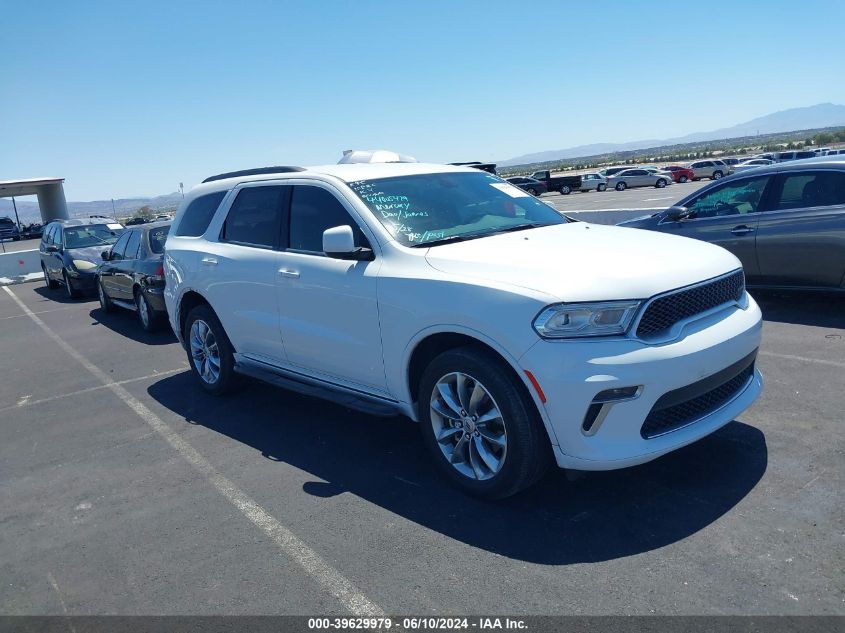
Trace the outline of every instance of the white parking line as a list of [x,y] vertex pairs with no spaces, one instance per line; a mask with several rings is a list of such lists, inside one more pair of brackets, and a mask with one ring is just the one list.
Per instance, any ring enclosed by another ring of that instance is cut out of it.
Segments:
[[[118,381],[113,381],[108,384],[104,384],[71,392],[49,397],[36,400],[30,400],[31,395],[25,395],[14,405],[8,405],[0,408],[0,412],[12,409],[16,409],[45,403],[78,395],[84,394],[108,388],[112,384],[119,385],[130,384],[136,382],[158,377],[162,377],[182,372],[190,368],[186,364],[180,368],[158,372],[135,378]],[[22,316],[30,316],[26,314]]]
[[655,201],[671,199],[675,197],[676,196],[667,196],[665,197],[661,197],[645,199],[644,198],[643,202]]
[[51,339],[118,397],[174,449],[248,519],[261,530],[286,554],[302,567],[304,571],[352,613],[360,616],[383,617],[386,613],[362,593],[347,579],[238,487],[215,469],[208,460],[153,412],[125,389],[122,385],[115,383],[101,370],[59,336],[25,305],[7,286],[2,287],[19,306],[41,329]]
[[808,363],[812,363],[825,365],[842,368],[845,368],[845,362],[832,361],[821,359],[817,359],[794,355],[783,354],[765,351],[761,351],[757,354],[776,358],[780,358],[790,360],[794,360]]

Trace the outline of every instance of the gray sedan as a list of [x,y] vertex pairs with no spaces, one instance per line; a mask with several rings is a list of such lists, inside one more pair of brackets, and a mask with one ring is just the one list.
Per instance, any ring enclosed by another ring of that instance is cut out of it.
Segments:
[[719,180],[680,200],[676,206],[649,216],[621,223],[621,226],[667,232],[707,241],[720,245],[735,254],[742,261],[748,285],[784,289],[817,289],[845,291],[845,157],[823,157],[762,167]]
[[636,168],[632,168],[617,173],[607,178],[607,186],[615,188],[618,191],[622,191],[627,188],[634,187],[651,186],[659,188],[665,187],[673,182],[672,175],[650,169]]

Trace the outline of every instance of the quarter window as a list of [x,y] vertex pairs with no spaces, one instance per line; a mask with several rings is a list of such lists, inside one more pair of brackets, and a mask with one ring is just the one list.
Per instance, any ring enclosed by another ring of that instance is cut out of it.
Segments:
[[170,226],[161,226],[153,229],[149,231],[148,238],[150,251],[154,254],[160,254],[164,253],[165,245]]
[[369,246],[357,223],[353,221],[349,214],[336,197],[327,190],[318,187],[301,185],[294,187],[290,209],[290,249],[323,253],[322,234],[326,229],[346,225],[352,228],[356,246]]
[[203,235],[207,229],[216,211],[227,192],[221,191],[199,197],[192,201],[185,210],[174,235],[182,236],[195,237]]
[[769,177],[765,176],[730,182],[709,191],[686,205],[694,218],[704,218],[753,213],[757,211]]
[[283,186],[260,186],[243,188],[238,194],[229,211],[220,238],[226,241],[268,248],[274,248],[278,237],[283,197],[287,188]]
[[803,173],[785,176],[778,201],[773,210],[780,210],[824,206],[845,205],[845,172],[827,171]]

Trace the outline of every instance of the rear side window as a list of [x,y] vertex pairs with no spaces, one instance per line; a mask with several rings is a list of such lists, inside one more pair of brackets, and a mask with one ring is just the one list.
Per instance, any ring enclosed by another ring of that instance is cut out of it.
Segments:
[[126,249],[123,255],[123,259],[136,259],[141,240],[141,231],[135,230],[130,232],[130,234]]
[[290,249],[323,253],[322,235],[326,229],[349,224],[353,230],[356,246],[366,246],[366,240],[357,224],[334,195],[322,188],[302,185],[294,187],[290,210],[290,230],[289,245]]
[[207,229],[213,216],[227,192],[222,191],[198,197],[189,204],[184,213],[175,232],[177,236],[197,237],[203,235]]
[[279,231],[283,200],[287,187],[283,186],[259,186],[244,188],[239,192],[229,211],[222,230],[221,240],[254,246],[270,248],[274,247]]
[[845,172],[825,171],[788,175],[784,179],[779,199],[773,210],[783,210],[812,207],[825,206],[845,205]]
[[154,254],[163,254],[165,245],[170,226],[161,226],[163,227],[158,227],[149,231],[148,238],[150,251]]

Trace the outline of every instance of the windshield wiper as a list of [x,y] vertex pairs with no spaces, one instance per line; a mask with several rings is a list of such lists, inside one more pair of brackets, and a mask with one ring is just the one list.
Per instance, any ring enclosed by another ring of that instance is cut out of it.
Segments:
[[459,242],[476,237],[481,237],[477,235],[454,235],[438,239],[427,241],[412,245],[412,248],[421,248],[440,245],[455,242]]
[[520,224],[508,227],[489,232],[484,234],[484,236],[494,235],[498,234],[530,229],[545,226],[551,226],[551,224],[544,223],[538,222],[528,223]]
[[418,248],[441,245],[442,244],[465,241],[499,234],[551,225],[546,223],[535,222],[533,223],[525,223],[491,231],[449,236],[439,239],[425,242],[414,245],[413,247]]

